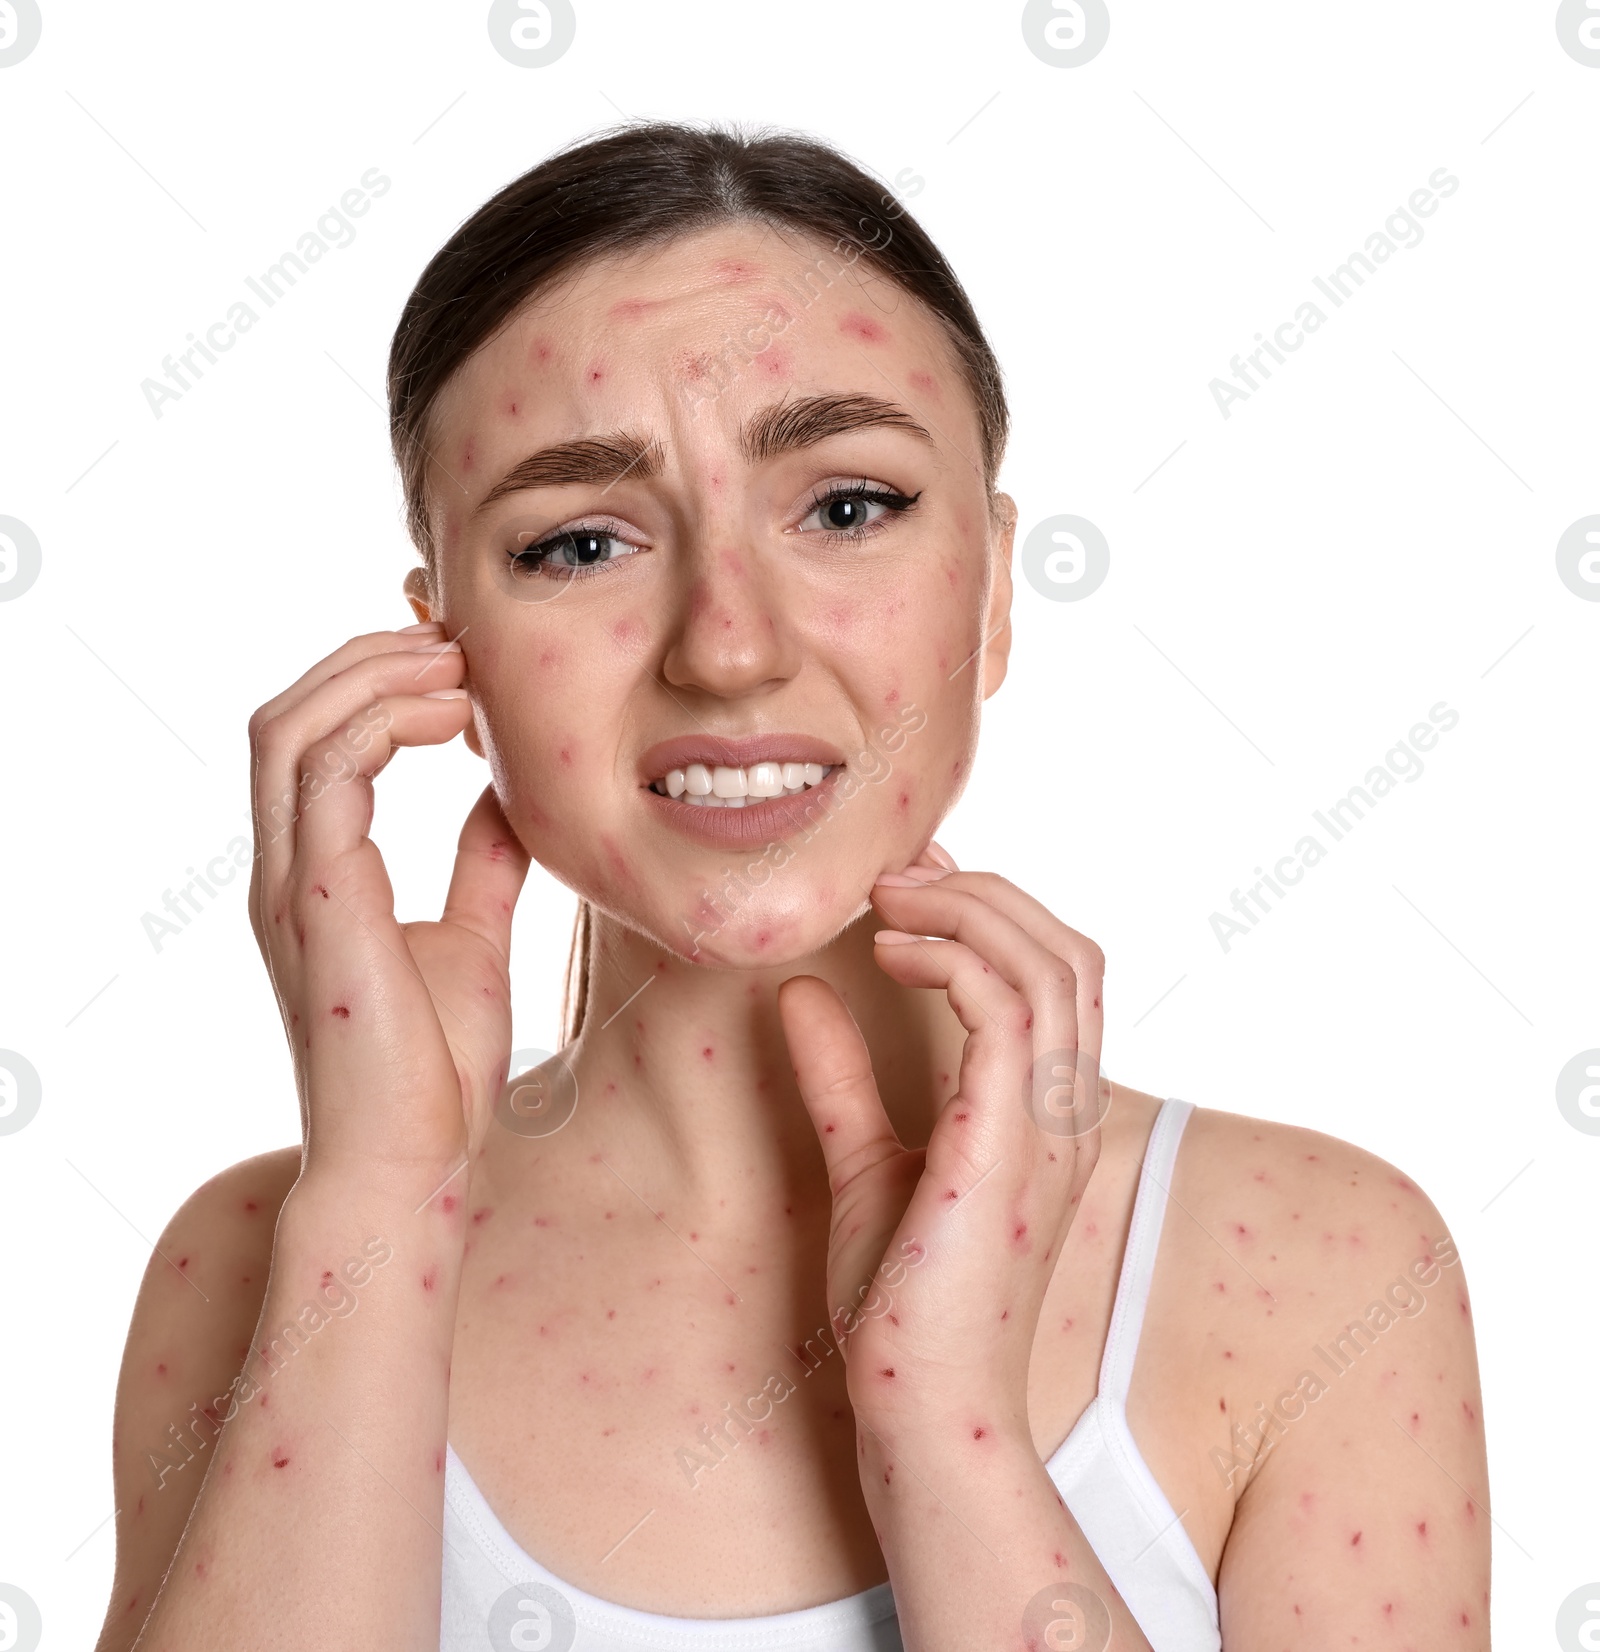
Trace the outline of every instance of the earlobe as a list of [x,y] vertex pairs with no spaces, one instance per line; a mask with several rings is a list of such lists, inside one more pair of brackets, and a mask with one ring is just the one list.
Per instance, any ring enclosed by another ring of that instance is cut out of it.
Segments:
[[1010,613],[1013,593],[1011,569],[1013,545],[1018,516],[1016,503],[1009,494],[995,493],[992,512],[991,549],[992,562],[989,605],[985,625],[986,646],[984,660],[984,699],[991,697],[1003,683],[1007,671],[1011,639]]
[[403,584],[403,591],[419,623],[425,623],[433,618],[431,584],[426,568],[412,567],[406,575]]

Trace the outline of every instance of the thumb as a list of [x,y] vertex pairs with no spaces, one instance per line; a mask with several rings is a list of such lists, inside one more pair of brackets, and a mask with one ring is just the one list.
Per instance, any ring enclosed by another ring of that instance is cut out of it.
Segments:
[[819,1137],[835,1201],[856,1176],[904,1150],[882,1105],[866,1044],[847,1006],[831,986],[815,976],[796,976],[782,983],[778,993],[778,1007],[800,1095]]
[[467,817],[459,837],[457,854],[442,916],[444,921],[458,924],[482,937],[503,956],[509,956],[513,909],[529,869],[530,857],[506,819],[492,785],[486,787]]

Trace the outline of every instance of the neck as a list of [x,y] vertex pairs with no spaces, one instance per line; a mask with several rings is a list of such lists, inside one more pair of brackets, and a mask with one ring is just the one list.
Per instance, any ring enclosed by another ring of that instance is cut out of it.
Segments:
[[863,1033],[889,1119],[907,1147],[925,1146],[940,1105],[954,1092],[965,1034],[942,994],[901,988],[874,964],[872,934],[882,923],[870,910],[819,952],[768,970],[731,969],[689,964],[600,912],[591,925],[588,993],[582,1032],[566,1056],[578,1080],[583,1133],[612,1162],[613,1151],[633,1166],[650,1166],[650,1185],[657,1195],[671,1190],[678,1205],[733,1216],[739,1207],[769,1209],[778,1197],[828,1207],[826,1177],[816,1135],[798,1095],[776,1003],[778,986],[796,974],[816,975],[836,988]]

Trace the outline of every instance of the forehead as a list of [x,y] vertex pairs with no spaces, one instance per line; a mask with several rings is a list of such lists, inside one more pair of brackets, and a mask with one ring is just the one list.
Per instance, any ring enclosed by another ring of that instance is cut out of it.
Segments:
[[874,268],[868,248],[843,236],[831,242],[772,225],[739,223],[687,234],[657,246],[592,258],[527,301],[456,373],[438,400],[434,429],[464,433],[481,426],[489,409],[515,406],[543,427],[592,428],[622,411],[665,399],[693,401],[709,383],[721,390],[735,380],[767,401],[775,392],[854,388],[899,401],[934,420],[960,417],[960,364],[941,323],[924,304]]

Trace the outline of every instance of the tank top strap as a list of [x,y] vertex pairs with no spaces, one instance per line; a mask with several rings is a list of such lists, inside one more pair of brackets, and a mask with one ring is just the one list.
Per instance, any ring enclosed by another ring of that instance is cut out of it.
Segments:
[[1180,1140],[1194,1106],[1175,1097],[1164,1101],[1151,1131],[1144,1155],[1099,1376],[1099,1396],[1122,1409],[1129,1391],[1169,1195],[1170,1184]]

